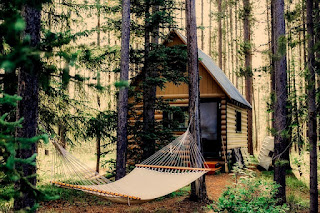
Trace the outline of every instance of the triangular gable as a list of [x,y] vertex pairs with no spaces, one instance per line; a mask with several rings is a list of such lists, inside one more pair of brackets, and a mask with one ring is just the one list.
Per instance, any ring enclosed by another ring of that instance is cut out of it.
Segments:
[[[228,78],[220,68],[214,63],[213,59],[202,51],[202,50],[198,49],[198,55],[200,63],[207,71],[211,76],[214,80],[221,88],[230,99],[242,104],[247,107],[251,109],[251,106],[247,101],[230,81]],[[182,35],[182,34],[175,30],[174,30],[172,31],[171,31],[168,38],[174,34],[178,36],[183,43],[183,44],[187,45],[187,41],[186,37]]]

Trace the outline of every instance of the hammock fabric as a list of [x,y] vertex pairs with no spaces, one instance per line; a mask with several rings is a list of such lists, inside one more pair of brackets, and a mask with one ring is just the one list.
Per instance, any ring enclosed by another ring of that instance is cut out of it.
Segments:
[[137,164],[135,169],[130,173],[118,181],[112,182],[87,167],[69,153],[56,142],[53,143],[57,151],[54,158],[53,175],[54,179],[50,182],[58,186],[80,190],[100,196],[111,198],[124,198],[132,200],[142,200],[146,201],[166,195],[179,189],[191,183],[199,178],[210,170],[206,164],[204,159],[188,128],[185,133],[144,161],[140,164]]

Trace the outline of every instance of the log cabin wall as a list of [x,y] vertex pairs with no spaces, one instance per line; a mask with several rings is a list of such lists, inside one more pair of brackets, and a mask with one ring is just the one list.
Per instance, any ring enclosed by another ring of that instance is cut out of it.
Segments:
[[221,113],[221,143],[222,141],[221,146],[222,144],[221,151],[222,155],[221,155],[224,160],[227,154],[226,152],[228,147],[227,146],[227,103],[225,98],[223,98],[220,103],[221,103],[220,107]]
[[[230,150],[234,148],[241,147],[247,147],[248,134],[247,129],[247,109],[242,108],[238,106],[228,103],[227,104],[227,145],[227,149]],[[240,132],[236,130],[236,122],[237,118],[236,117],[236,113],[237,111],[241,113],[241,130]]]
[[[241,148],[247,147],[247,109],[250,106],[227,78],[226,78],[221,70],[213,65],[206,56],[202,54],[203,60],[200,59],[199,64],[200,86],[200,97],[202,102],[206,102],[211,100],[218,102],[219,118],[218,122],[222,122],[221,123],[218,129],[218,140],[222,139],[220,146],[221,154],[220,156],[224,159],[226,152],[230,152],[232,148],[243,147]],[[168,82],[165,85],[163,90],[157,87],[157,97],[161,97],[168,100],[171,106],[182,107],[188,107],[189,90],[188,85],[184,83],[178,85]],[[167,46],[184,45],[183,39],[176,33],[163,43]],[[241,112],[241,131],[237,131],[236,126],[236,118],[237,112]],[[161,121],[163,118],[163,113],[160,111],[155,111],[155,117],[156,121]],[[135,110],[138,114],[142,114],[142,103],[135,105]],[[175,131],[173,135],[178,136],[184,133],[182,130],[180,131]],[[130,121],[134,124],[136,118],[131,118]],[[134,143],[133,138],[129,141]],[[138,81],[142,81],[141,77]],[[216,79],[220,79],[218,83]],[[132,103],[132,99],[128,101]],[[139,118],[142,122],[142,117]]]

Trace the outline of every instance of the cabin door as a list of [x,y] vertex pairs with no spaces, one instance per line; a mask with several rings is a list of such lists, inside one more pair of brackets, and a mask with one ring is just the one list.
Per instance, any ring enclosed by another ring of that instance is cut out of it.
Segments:
[[203,148],[204,155],[205,159],[221,158],[221,152],[220,129],[220,121],[219,102],[217,101],[201,101],[200,105],[201,125],[201,133]]

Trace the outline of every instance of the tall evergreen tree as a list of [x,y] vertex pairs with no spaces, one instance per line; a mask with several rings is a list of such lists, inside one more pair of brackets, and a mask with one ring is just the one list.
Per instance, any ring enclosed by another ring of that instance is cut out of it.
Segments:
[[274,152],[275,157],[274,168],[274,179],[276,183],[280,185],[277,195],[277,198],[279,198],[279,203],[281,204],[286,202],[286,191],[285,193],[286,185],[285,181],[286,173],[286,160],[284,157],[284,153],[288,144],[287,137],[287,127],[288,129],[287,120],[287,101],[288,97],[287,92],[287,69],[286,52],[285,31],[284,8],[284,0],[274,0],[274,10],[272,26],[273,27],[274,37],[272,46],[274,47],[273,58],[274,56],[275,88],[275,98],[274,127],[275,131]]
[[[253,72],[252,74],[252,57],[251,36],[251,22],[250,24],[251,8],[250,1],[248,0],[243,0],[243,12],[244,10],[243,19],[243,27],[244,45],[245,67],[245,92],[247,101],[251,104],[252,104],[252,92],[253,94],[252,88],[253,84],[252,79]],[[252,128],[252,110],[248,110],[248,150],[251,155],[253,155]]]
[[[222,53],[223,55],[222,50],[222,20],[223,16],[222,9],[222,0],[217,0],[218,8],[217,21],[218,19],[218,63],[221,70],[222,68]],[[223,71],[225,71],[224,69]]]
[[307,79],[308,103],[308,137],[310,145],[310,213],[318,213],[318,197],[317,158],[318,160],[317,153],[317,124],[316,101],[316,96],[315,87],[316,83],[315,78],[315,66],[314,43],[314,25],[313,16],[314,0],[306,0],[306,18],[308,38],[308,47],[307,68],[308,72],[306,77]]
[[[127,126],[128,104],[128,87],[122,87],[119,92],[118,107],[117,143],[117,148],[116,171],[116,180],[121,179],[126,173],[127,145],[128,141],[127,134]],[[130,30],[130,0],[122,0],[122,16],[121,39],[121,53],[120,76],[120,81],[128,81],[129,67],[129,52]]]
[[[19,69],[18,80],[18,94],[23,99],[18,103],[17,112],[17,119],[23,118],[22,128],[18,128],[16,132],[17,137],[22,138],[30,138],[35,137],[37,132],[38,112],[38,75],[41,68],[41,64],[38,55],[30,57],[30,62]],[[17,167],[21,167],[24,176],[28,177],[28,183],[21,179],[16,183],[15,187],[20,189],[22,192],[21,196],[15,199],[14,204],[14,209],[17,211],[28,207],[32,208],[35,204],[36,200],[35,193],[29,190],[29,184],[36,185],[37,180],[36,177],[36,167],[28,164],[22,164]],[[41,14],[40,5],[30,4],[29,2],[23,6],[23,15],[25,20],[26,26],[24,34],[25,36],[30,36],[30,46],[37,49],[40,41]],[[37,147],[36,143],[32,144],[30,149],[25,149],[21,146],[17,153],[17,158],[27,159],[31,157],[36,153]]]
[[[187,67],[189,78],[189,117],[191,120],[190,132],[195,140],[199,149],[202,150],[201,138],[200,133],[200,93],[199,84],[200,80],[199,75],[198,54],[197,35],[197,30],[195,10],[195,0],[186,0],[186,22],[187,40],[187,44],[188,60]],[[190,199],[194,201],[203,202],[207,202],[207,195],[205,181],[205,176],[203,176],[191,184],[191,192]]]
[[[156,85],[152,81],[154,80],[156,72],[151,66],[152,63],[149,58],[150,49],[153,45],[150,40],[154,25],[151,22],[153,13],[156,12],[160,8],[157,6],[152,4],[151,0],[146,0],[145,5],[145,32],[144,42],[145,40],[144,49],[144,66],[143,70],[144,74],[143,91],[143,147],[143,154],[142,158],[145,159],[152,155],[155,150],[155,142],[154,133],[155,121],[154,117],[155,113],[156,89]],[[152,7],[152,12],[149,11]],[[154,36],[153,39],[154,42]]]

